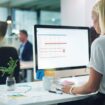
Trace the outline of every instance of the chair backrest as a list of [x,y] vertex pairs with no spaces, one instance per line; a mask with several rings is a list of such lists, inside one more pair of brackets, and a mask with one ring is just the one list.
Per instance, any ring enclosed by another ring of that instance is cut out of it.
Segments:
[[[16,80],[17,84],[19,82],[19,78],[20,64],[19,62],[17,50],[13,47],[0,47],[0,66],[2,66],[7,67],[8,65],[7,64],[11,56],[14,60],[18,60],[17,65],[14,71],[14,76]],[[6,83],[6,79],[8,75],[6,74],[2,76],[2,74],[0,71],[0,84],[5,84]]]
[[7,29],[7,23],[2,21],[0,21],[0,39],[1,41],[4,37],[6,33]]
[[105,100],[104,103],[103,105],[105,105]]

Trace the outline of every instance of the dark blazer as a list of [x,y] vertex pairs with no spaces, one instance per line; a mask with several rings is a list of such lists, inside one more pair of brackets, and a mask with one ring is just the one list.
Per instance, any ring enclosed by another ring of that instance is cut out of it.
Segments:
[[[27,41],[24,47],[22,54],[22,60],[25,61],[29,61],[33,60],[33,48],[32,44],[28,41]],[[19,49],[20,49],[20,48],[19,47]]]

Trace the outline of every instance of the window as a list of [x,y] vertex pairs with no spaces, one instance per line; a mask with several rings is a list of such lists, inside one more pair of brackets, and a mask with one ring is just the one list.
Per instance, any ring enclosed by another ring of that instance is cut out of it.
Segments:
[[60,25],[61,23],[60,12],[48,11],[41,11],[41,15],[40,19],[41,17],[40,24],[49,25]]
[[34,26],[37,22],[36,17],[36,12],[32,11],[25,11],[19,10],[15,10],[15,28],[18,30],[24,29],[27,30],[27,31],[29,35],[29,39],[32,43],[32,39],[34,34]]

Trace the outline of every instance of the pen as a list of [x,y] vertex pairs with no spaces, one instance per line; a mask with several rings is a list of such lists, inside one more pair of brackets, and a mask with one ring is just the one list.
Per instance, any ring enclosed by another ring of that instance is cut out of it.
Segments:
[[60,91],[58,92],[55,91],[49,90],[50,93],[60,94],[64,94]]
[[56,91],[49,90],[50,93],[56,93]]

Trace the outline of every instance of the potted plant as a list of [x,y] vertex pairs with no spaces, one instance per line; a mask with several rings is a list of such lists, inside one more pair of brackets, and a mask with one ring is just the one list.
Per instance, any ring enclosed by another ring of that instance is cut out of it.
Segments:
[[3,73],[2,76],[5,74],[8,74],[8,76],[6,80],[6,85],[8,86],[8,90],[14,90],[15,88],[15,79],[13,75],[15,69],[17,65],[17,60],[13,60],[13,58],[11,56],[8,63],[7,62],[8,67],[0,67],[0,71]]

